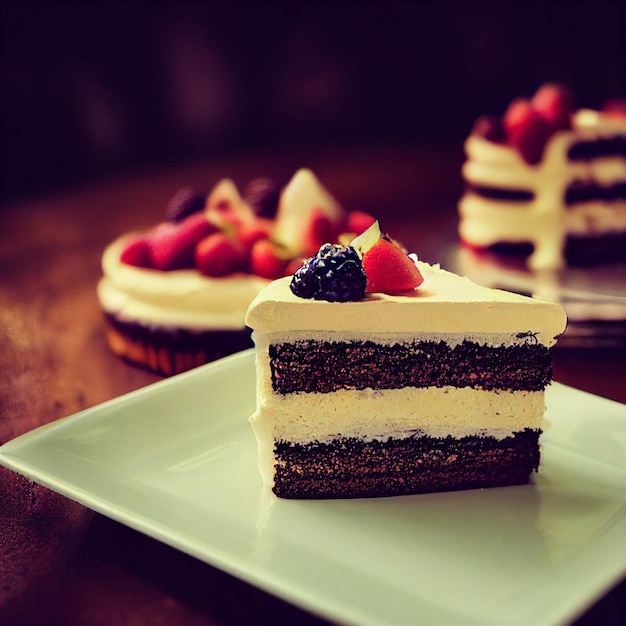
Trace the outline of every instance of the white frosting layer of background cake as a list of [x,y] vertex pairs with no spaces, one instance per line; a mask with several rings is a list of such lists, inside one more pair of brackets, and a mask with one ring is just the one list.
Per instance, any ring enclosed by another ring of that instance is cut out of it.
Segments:
[[258,276],[241,273],[222,278],[209,278],[192,269],[164,271],[134,267],[120,262],[120,254],[124,245],[124,238],[120,238],[109,246],[103,254],[102,265],[104,276],[98,284],[98,296],[103,310],[114,315],[120,320],[131,322],[136,321],[145,326],[178,327],[193,330],[243,330],[246,309],[258,292],[270,282]]
[[527,201],[514,201],[486,198],[470,191],[463,195],[459,204],[460,221],[459,234],[464,241],[479,246],[488,246],[502,242],[531,242],[535,247],[528,264],[534,269],[558,268],[563,265],[564,238],[568,235],[598,235],[626,230],[626,202],[621,200],[608,202],[593,200],[566,207],[565,202],[565,191],[572,182],[577,181],[607,186],[626,181],[626,160],[623,156],[603,157],[572,161],[566,155],[572,145],[582,141],[593,141],[601,138],[610,139],[618,135],[626,136],[626,119],[585,109],[574,113],[571,130],[558,131],[547,141],[541,161],[534,165],[528,164],[513,146],[495,143],[477,135],[470,135],[465,144],[467,159],[462,168],[462,177],[471,184],[491,188],[533,191],[535,199]]

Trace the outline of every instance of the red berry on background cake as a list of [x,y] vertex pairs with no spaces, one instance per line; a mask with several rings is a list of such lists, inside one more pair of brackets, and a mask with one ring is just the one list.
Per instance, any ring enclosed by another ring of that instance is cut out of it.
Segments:
[[549,124],[533,107],[530,101],[521,98],[513,101],[509,106],[505,114],[503,122],[510,144],[516,148],[525,161],[531,164],[539,163],[546,142],[551,133]]
[[125,264],[137,267],[146,268],[152,267],[151,246],[149,240],[145,237],[138,237],[131,239],[127,242],[120,255],[120,261]]
[[276,279],[284,275],[288,260],[279,246],[267,239],[261,239],[253,244],[251,251],[251,259],[250,261],[252,273],[258,276],[272,280]]
[[222,277],[236,272],[245,270],[249,261],[248,251],[236,241],[223,233],[216,232],[199,241],[195,249],[195,265],[202,274],[212,277]]
[[246,247],[251,248],[257,241],[270,238],[272,229],[272,223],[270,220],[259,218],[255,218],[251,220],[241,223],[236,230],[236,238]]
[[195,213],[177,224],[165,223],[156,229],[150,238],[152,265],[156,269],[167,271],[190,268],[194,267],[194,248],[197,243],[216,229],[207,219],[203,213]]
[[559,84],[546,84],[536,91],[531,100],[524,98],[517,98],[510,103],[502,119],[494,116],[482,116],[474,123],[471,134],[496,143],[513,145],[528,163],[534,164],[540,161],[546,143],[550,136],[558,131],[571,128],[571,118],[574,108],[574,100],[570,91]]
[[306,239],[304,249],[304,254],[314,254],[324,242],[336,241],[341,231],[341,225],[331,218],[326,212],[316,206],[311,212],[309,221],[305,228]]
[[349,212],[347,218],[347,232],[359,235],[368,229],[377,220],[371,214],[361,211],[354,210]]
[[546,121],[553,132],[560,130],[571,128],[571,116],[574,109],[574,101],[573,94],[566,88],[560,85],[554,84],[546,84],[539,89],[533,97],[531,103],[533,107]]

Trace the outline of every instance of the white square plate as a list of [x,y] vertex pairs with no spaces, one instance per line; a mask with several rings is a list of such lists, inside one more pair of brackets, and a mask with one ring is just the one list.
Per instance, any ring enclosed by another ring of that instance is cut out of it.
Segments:
[[547,394],[549,428],[543,437],[544,461],[536,485],[377,499],[316,501],[279,500],[264,491],[257,468],[256,443],[247,420],[255,405],[255,376],[253,351],[247,351],[163,381],[27,433],[0,447],[0,463],[66,496],[326,618],[348,624],[482,624],[540,625],[567,622],[625,574],[624,545],[626,534],[626,406],[554,383]]

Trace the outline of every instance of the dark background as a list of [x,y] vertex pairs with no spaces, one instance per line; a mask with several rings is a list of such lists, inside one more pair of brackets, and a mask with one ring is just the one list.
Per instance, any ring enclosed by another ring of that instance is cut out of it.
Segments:
[[138,2],[2,0],[1,45],[1,202],[83,183],[107,176],[246,150],[272,150],[287,147],[410,145],[447,144],[460,147],[475,118],[484,113],[501,113],[514,96],[532,93],[544,81],[560,81],[572,87],[580,105],[598,106],[606,99],[626,95],[626,3],[609,1],[553,2],[435,2]]

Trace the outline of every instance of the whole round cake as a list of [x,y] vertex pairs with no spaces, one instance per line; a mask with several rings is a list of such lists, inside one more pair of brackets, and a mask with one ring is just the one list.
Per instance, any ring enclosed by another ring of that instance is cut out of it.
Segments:
[[374,219],[361,211],[346,212],[310,169],[299,169],[284,188],[265,178],[254,179],[241,192],[231,179],[223,179],[206,195],[187,188],[180,190],[169,203],[165,219],[147,231],[123,234],[106,248],[102,258],[103,276],[96,291],[104,314],[108,344],[115,355],[164,375],[175,374],[254,345],[244,322],[246,310],[258,292],[272,280],[291,273],[326,240],[338,240],[342,233],[361,233]]
[[477,121],[465,144],[466,158],[462,171],[466,188],[459,204],[459,236],[464,245],[477,249],[515,245],[527,254],[527,264],[530,270],[556,269],[569,265],[585,265],[626,261],[626,101],[607,102],[602,110],[576,109],[570,91],[560,86],[548,84],[539,89],[531,99],[517,98],[508,107],[502,118],[484,116]]

